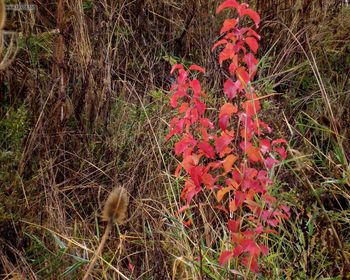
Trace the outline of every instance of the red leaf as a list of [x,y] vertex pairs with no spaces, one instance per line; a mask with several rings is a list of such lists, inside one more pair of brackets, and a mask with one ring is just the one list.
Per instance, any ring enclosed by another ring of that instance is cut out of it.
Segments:
[[229,123],[230,116],[228,115],[224,115],[220,117],[219,120],[219,126],[224,132],[227,128]]
[[226,155],[231,153],[233,149],[229,147],[225,147],[219,154],[219,157],[222,158]]
[[186,210],[190,208],[188,204],[184,206],[183,206],[178,210],[177,214],[180,214]]
[[173,65],[171,70],[170,73],[171,74],[173,74],[175,70],[180,69],[184,70],[183,69],[183,65],[181,64],[177,64]]
[[212,175],[208,173],[204,173],[204,175],[202,177],[203,183],[207,189],[212,189],[214,186],[216,180]]
[[189,228],[193,223],[193,221],[191,217],[189,220],[188,218],[188,220],[183,222],[184,225]]
[[234,200],[231,200],[229,204],[229,208],[231,212],[235,212],[243,203],[246,198],[246,194],[240,191],[236,191]]
[[256,53],[258,49],[258,43],[256,39],[252,37],[249,37],[245,39],[245,41],[246,43],[253,52]]
[[287,141],[284,139],[279,138],[281,139],[277,139],[273,141],[272,140],[272,145],[279,144],[280,143],[287,144]]
[[204,127],[199,127],[199,130],[202,136],[202,139],[207,142],[209,141],[209,135],[206,128]]
[[233,187],[226,187],[222,188],[218,191],[216,195],[217,195],[217,201],[220,202],[223,198],[225,194],[235,189],[231,188]]
[[[206,108],[206,104],[202,102],[197,99],[194,99],[195,107],[198,111],[198,112],[200,115],[201,117],[204,113]],[[197,119],[196,118],[192,121],[197,122]],[[194,111],[193,109],[191,113]]]
[[236,233],[238,232],[240,227],[241,219],[237,219],[239,220],[229,220],[228,223],[228,227],[231,233]]
[[235,82],[233,82],[229,77],[224,84],[224,92],[227,97],[231,100],[236,96],[240,88],[241,84],[239,80],[238,80]]
[[223,251],[220,256],[219,259],[219,264],[222,266],[230,260],[233,256],[233,252],[231,251]]
[[247,6],[240,5],[240,6],[237,10],[239,14],[240,17],[242,17],[246,15],[250,17],[254,22],[256,26],[257,27],[258,27],[260,22],[260,18],[259,14],[255,11],[251,9],[247,8],[245,7]]
[[195,64],[194,64],[190,66],[189,69],[190,70],[194,70],[200,72],[205,73],[205,69]]
[[260,153],[259,148],[252,146],[247,149],[246,148],[246,153],[249,159],[253,162],[257,162],[262,160],[261,154]]
[[261,109],[260,102],[258,99],[252,99],[254,100],[249,100],[242,103],[242,106],[244,110],[248,116],[253,116],[257,114]]
[[185,152],[189,149],[193,149],[197,144],[197,141],[190,135],[186,135],[186,133],[178,143],[176,143],[175,148],[175,154],[178,156],[183,153],[187,153]]
[[236,71],[236,74],[237,80],[240,80],[243,86],[246,87],[249,81],[250,80],[249,75],[243,67],[239,67]]
[[185,113],[188,109],[189,107],[189,103],[187,102],[185,102],[181,104],[178,110],[179,114]]
[[190,80],[190,85],[193,90],[194,94],[195,97],[199,97],[201,92],[201,85],[199,81],[200,80],[195,79],[191,81]]
[[221,107],[219,115],[219,118],[225,115],[232,116],[232,114],[236,113],[238,110],[236,106],[231,103],[226,103]]
[[185,185],[183,191],[182,189],[181,197],[184,201],[185,199],[188,206],[189,205],[194,196],[201,191],[201,188],[196,186],[195,185],[192,181],[188,180],[186,180]]
[[265,257],[267,255],[269,250],[265,245],[261,244],[260,247],[261,251]]
[[234,48],[233,44],[229,43],[227,44],[226,44],[225,48],[220,52],[219,57],[219,64],[222,65],[222,63],[226,60],[233,58],[235,54]]
[[128,263],[128,267],[131,272],[135,271],[134,270],[134,266],[130,261]]
[[177,99],[181,97],[185,97],[184,96],[188,97],[188,94],[186,92],[179,89],[179,90],[172,95],[170,99],[170,105],[174,108],[178,107],[177,106]]
[[213,123],[207,118],[201,118],[200,120],[200,124],[206,128],[208,128],[213,129],[214,127]]
[[247,36],[251,36],[257,38],[255,39],[260,40],[261,37],[260,36],[257,32],[250,28],[249,28],[246,34]]
[[274,147],[274,151],[278,152],[278,153],[283,161],[285,158],[286,160],[287,154],[286,150],[282,147]]
[[233,179],[229,178],[228,177],[225,181],[226,185],[231,187],[236,190],[237,190],[239,186],[237,182]]
[[238,5],[237,1],[233,0],[227,0],[220,5],[219,6],[216,10],[216,12],[217,14],[221,12],[223,10],[227,8],[237,8],[239,7],[239,3]]
[[180,171],[181,171],[181,168],[184,168],[186,172],[189,172],[192,167],[198,164],[200,158],[201,157],[195,154],[191,154],[193,155],[188,155],[184,156],[183,160],[179,165],[178,169],[176,170],[175,174],[176,178],[178,176]]
[[267,169],[272,169],[275,164],[278,163],[278,160],[277,160],[273,158],[269,157],[265,159],[264,162],[265,165]]
[[234,139],[230,135],[224,134],[215,139],[215,148],[218,153],[219,153],[225,149],[231,142]]
[[259,272],[258,265],[257,256],[245,256],[241,259],[241,263],[245,266],[250,270],[253,272],[257,273]]
[[231,41],[233,44],[237,42],[237,30],[233,31],[235,32],[230,32],[226,34],[224,38]]
[[198,146],[199,149],[205,154],[207,158],[209,158],[213,159],[215,156],[215,152],[213,148],[209,143],[205,142],[201,142]]
[[220,161],[216,161],[212,162],[209,162],[207,166],[207,170],[213,169],[214,170],[218,169],[222,167],[222,162]]
[[255,230],[255,231],[257,234],[261,234],[263,231],[263,227],[261,224],[257,226]]
[[262,139],[258,142],[260,142],[260,150],[262,154],[265,154],[270,151],[270,141],[267,139]]
[[234,74],[239,65],[238,57],[239,56],[235,55],[232,57],[232,61],[229,66],[229,72],[232,76]]
[[219,46],[225,44],[229,43],[228,42],[226,39],[222,39],[220,40],[213,45],[212,50],[213,51]]
[[254,256],[258,256],[260,253],[260,249],[256,243],[253,239],[249,238],[249,239],[244,240],[244,242],[242,242],[242,246],[245,247],[244,250],[246,252],[250,254],[248,255]]
[[188,172],[191,178],[196,186],[196,187],[200,187],[200,186],[202,182],[202,176],[204,172],[204,170],[203,166],[192,166],[194,167],[190,168],[189,172]]
[[235,27],[238,21],[237,20],[233,18],[234,19],[225,19],[225,20],[222,27],[220,31],[220,34],[222,34],[228,31],[229,31]]
[[232,167],[235,162],[237,159],[237,157],[236,156],[231,154],[232,155],[229,155],[224,159],[223,164],[224,169],[226,173],[232,170]]
[[282,205],[281,204],[280,209],[281,209],[286,213],[287,217],[290,217],[290,208],[288,206]]
[[257,66],[259,62],[254,56],[252,53],[247,53],[243,58],[243,62],[247,65],[250,75],[253,75],[256,71]]
[[188,72],[182,69],[179,70],[179,75],[177,80],[178,84],[182,84],[186,81],[188,76]]

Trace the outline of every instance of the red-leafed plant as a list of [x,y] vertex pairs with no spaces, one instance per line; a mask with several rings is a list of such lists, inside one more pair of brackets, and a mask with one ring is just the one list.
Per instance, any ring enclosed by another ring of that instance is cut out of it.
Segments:
[[217,14],[227,9],[235,10],[236,18],[225,19],[220,32],[221,39],[213,45],[212,51],[218,52],[218,63],[226,69],[229,77],[224,80],[223,91],[228,103],[223,104],[219,110],[217,118],[208,119],[205,101],[206,96],[196,76],[206,71],[198,65],[191,65],[187,71],[181,64],[174,65],[170,74],[177,73],[177,78],[171,88],[172,95],[170,101],[171,106],[177,110],[177,115],[172,119],[167,140],[176,135],[180,138],[175,145],[175,154],[182,159],[176,170],[174,175],[184,174],[185,179],[181,197],[186,203],[182,210],[189,206],[195,196],[204,191],[216,193],[217,208],[227,213],[228,229],[231,234],[231,244],[227,244],[229,249],[220,253],[219,262],[222,266],[232,258],[238,258],[240,264],[255,272],[258,272],[258,259],[261,254],[268,254],[268,247],[260,241],[263,234],[276,233],[276,228],[282,219],[289,219],[289,208],[281,205],[268,191],[272,183],[268,173],[276,163],[286,158],[285,139],[270,140],[272,129],[260,119],[261,111],[260,98],[251,83],[256,75],[258,60],[255,56],[258,49],[260,37],[251,27],[241,26],[244,19],[251,19],[258,28],[260,16],[245,3],[241,4],[234,0],[227,0],[217,8]]

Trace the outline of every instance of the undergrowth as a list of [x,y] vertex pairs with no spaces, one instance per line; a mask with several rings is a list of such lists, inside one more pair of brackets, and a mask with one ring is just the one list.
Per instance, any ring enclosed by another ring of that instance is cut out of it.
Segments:
[[[187,67],[196,63],[207,69],[203,88],[207,89],[207,105],[211,115],[224,101],[221,91],[223,73],[210,50],[217,37],[220,21],[213,18],[218,1],[185,2],[156,0],[111,3],[107,1],[58,1],[64,12],[57,10],[57,3],[39,4],[36,11],[9,11],[5,30],[18,33],[18,51],[12,64],[0,73],[0,273],[2,278],[35,279],[80,279],[99,243],[105,224],[99,220],[103,202],[114,185],[122,183],[131,196],[127,223],[120,228],[120,237],[115,227],[93,274],[94,279],[219,279],[244,279],[243,270],[234,264],[230,270],[218,264],[222,245],[231,238],[226,224],[211,203],[213,197],[202,193],[199,201],[183,222],[178,212],[184,202],[180,200],[184,177],[174,178],[172,174],[179,162],[172,152],[172,139],[167,144],[164,140],[172,114],[169,101],[172,78],[169,74],[172,64],[182,63]],[[260,94],[271,98],[261,100],[264,119],[278,135],[288,140],[288,158],[273,170],[274,181],[270,189],[271,194],[291,208],[291,217],[279,226],[275,235],[268,235],[269,255],[261,257],[259,274],[249,274],[248,279],[348,279],[350,251],[349,134],[349,28],[350,8],[335,1],[285,1],[279,4],[272,1],[249,1],[262,14],[260,32],[262,37],[257,76],[252,84]],[[200,222],[189,228],[183,224],[188,218]],[[9,45],[10,36],[6,36],[5,46]]]

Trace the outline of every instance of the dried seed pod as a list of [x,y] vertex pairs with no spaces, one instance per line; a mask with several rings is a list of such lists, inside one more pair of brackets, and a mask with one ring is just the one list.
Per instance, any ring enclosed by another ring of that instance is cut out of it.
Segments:
[[111,221],[113,224],[116,223],[119,225],[123,222],[126,215],[127,209],[129,202],[129,200],[127,192],[125,188],[121,187],[116,187],[116,188],[112,190],[107,199],[105,203],[104,208],[102,214],[102,219],[105,221]]

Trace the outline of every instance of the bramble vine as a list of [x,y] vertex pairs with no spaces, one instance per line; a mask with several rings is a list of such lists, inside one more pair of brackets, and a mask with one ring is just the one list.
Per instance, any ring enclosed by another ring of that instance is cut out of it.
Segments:
[[175,172],[175,177],[184,174],[184,187],[180,196],[186,203],[179,212],[186,210],[199,192],[215,192],[218,207],[228,215],[228,229],[231,234],[231,243],[228,249],[220,253],[219,263],[224,266],[231,258],[238,258],[239,263],[257,273],[259,255],[268,255],[268,247],[260,241],[263,234],[275,233],[281,219],[289,219],[289,207],[278,204],[277,199],[269,194],[268,190],[272,183],[268,173],[277,163],[286,158],[286,140],[282,139],[271,140],[268,136],[273,130],[259,118],[261,111],[260,99],[251,83],[256,75],[258,60],[255,56],[258,50],[260,37],[253,28],[242,26],[242,22],[247,18],[253,21],[256,28],[260,25],[260,16],[245,3],[240,4],[235,0],[226,0],[216,10],[217,15],[224,10],[234,10],[237,17],[225,19],[220,32],[221,39],[212,46],[212,52],[219,50],[218,62],[227,72],[229,76],[223,83],[223,92],[228,101],[219,108],[218,118],[211,119],[206,115],[205,93],[197,76],[206,70],[197,65],[192,65],[186,70],[183,65],[177,64],[172,67],[171,74],[177,73],[177,78],[171,87],[172,96],[169,103],[177,112],[170,125],[170,131],[166,138],[168,140],[175,135],[179,135],[179,140],[175,145],[175,154],[182,159]]

